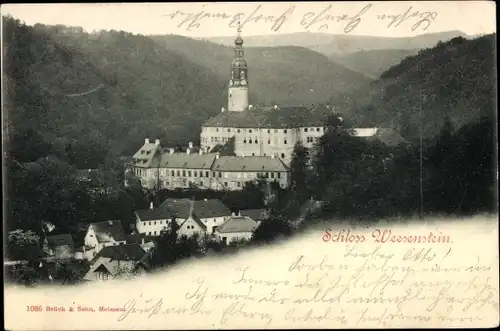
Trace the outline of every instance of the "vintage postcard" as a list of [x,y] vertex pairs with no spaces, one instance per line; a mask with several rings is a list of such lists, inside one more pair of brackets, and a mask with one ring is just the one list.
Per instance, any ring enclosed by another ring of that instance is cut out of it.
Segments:
[[492,327],[499,326],[498,183],[496,39],[496,3],[485,1],[449,2],[318,2],[62,4],[14,4],[2,6],[2,111],[4,219],[4,328],[10,330],[287,329]]

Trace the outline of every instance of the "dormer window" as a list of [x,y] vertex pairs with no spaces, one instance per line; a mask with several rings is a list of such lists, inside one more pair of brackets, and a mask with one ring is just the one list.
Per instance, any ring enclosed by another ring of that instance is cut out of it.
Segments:
[[249,133],[252,133],[252,130],[250,128]]

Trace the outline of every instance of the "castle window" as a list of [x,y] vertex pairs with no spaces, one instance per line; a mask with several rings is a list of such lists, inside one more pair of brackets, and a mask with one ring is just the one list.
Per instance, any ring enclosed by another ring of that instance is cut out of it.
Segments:
[[194,171],[193,174],[194,177],[197,177],[198,176],[198,172],[196,171]]
[[271,144],[271,140],[269,138],[268,140],[268,144]]
[[224,182],[224,186],[227,187],[228,187],[228,182]]
[[253,130],[249,129],[249,133],[252,133],[252,131]]
[[274,179],[274,174],[275,173],[271,172],[271,178]]
[[177,176],[180,176],[180,170],[177,170]]
[[258,140],[256,138],[254,142],[255,142],[256,145],[258,142]]
[[279,131],[276,129],[273,131],[276,133]]
[[227,132],[231,132],[231,129],[229,128],[228,127]]
[[241,182],[237,182],[237,186],[240,187],[241,187]]
[[203,186],[203,182],[201,180],[199,185],[202,186]]
[[252,153],[252,156],[255,156],[255,153]]
[[188,177],[191,177],[192,176],[192,172],[190,171],[188,171]]
[[316,131],[319,132],[320,130],[320,128],[317,128]]
[[183,170],[182,172],[182,176],[185,177],[186,177],[186,170]]
[[281,178],[281,173],[279,172],[278,171],[277,176],[278,179]]
[[250,140],[249,138],[249,144],[253,143],[252,142],[251,138]]
[[[216,178],[214,177],[216,177],[216,173],[214,171],[212,174],[212,177]],[[208,176],[207,175],[207,177],[208,177]]]
[[284,143],[285,144],[287,144],[287,140],[285,138]]
[[271,130],[267,130],[267,133],[271,133]]
[[222,173],[220,171],[219,173],[219,178],[223,177],[222,176]]
[[239,134],[241,130],[239,129],[237,131]]
[[281,157],[284,158],[285,158],[285,154],[283,153],[281,153]]
[[219,130],[220,129],[216,128],[216,132],[219,132]]
[[205,174],[208,179],[209,176],[209,171],[206,171],[206,174]]
[[284,130],[284,134],[288,133],[287,132],[287,130]]
[[243,143],[246,143],[246,138],[244,138],[243,141]]

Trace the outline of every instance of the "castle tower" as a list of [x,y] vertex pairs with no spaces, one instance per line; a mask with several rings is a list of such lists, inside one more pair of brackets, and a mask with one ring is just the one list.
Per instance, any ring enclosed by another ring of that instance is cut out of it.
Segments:
[[238,25],[238,32],[237,37],[235,40],[235,57],[231,64],[231,70],[228,95],[228,111],[243,111],[247,109],[249,104],[248,97],[248,70],[246,61],[244,59],[243,40],[240,35],[241,31],[240,25]]

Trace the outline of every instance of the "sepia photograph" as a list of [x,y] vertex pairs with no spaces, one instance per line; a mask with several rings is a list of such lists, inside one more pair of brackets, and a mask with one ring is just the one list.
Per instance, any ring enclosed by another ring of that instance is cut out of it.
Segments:
[[35,330],[341,328],[495,327],[499,324],[496,4],[492,1],[400,2],[156,3],[2,4],[2,139],[5,329]]

